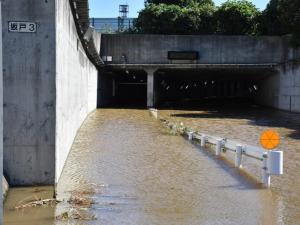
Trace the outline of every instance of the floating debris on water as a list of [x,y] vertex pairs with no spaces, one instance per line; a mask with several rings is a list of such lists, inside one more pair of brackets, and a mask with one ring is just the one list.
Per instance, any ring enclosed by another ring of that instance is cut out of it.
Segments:
[[83,206],[87,208],[90,208],[93,203],[94,205],[94,200],[92,198],[81,195],[72,195],[68,201],[69,204],[77,206]]
[[83,209],[79,209],[71,208],[68,212],[64,212],[61,214],[57,216],[56,215],[56,220],[60,220],[64,221],[69,220],[95,220],[97,219],[96,216],[90,213]]
[[53,206],[60,202],[62,202],[58,200],[53,198],[54,199],[39,199],[35,198],[37,199],[27,202],[29,201],[23,201],[19,203],[15,206],[15,210],[16,208],[17,210],[31,207],[44,206]]

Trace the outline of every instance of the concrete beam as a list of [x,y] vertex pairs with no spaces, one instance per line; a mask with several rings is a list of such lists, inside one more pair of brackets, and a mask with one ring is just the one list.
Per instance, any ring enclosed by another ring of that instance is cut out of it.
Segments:
[[[286,61],[295,59],[299,53],[298,49],[294,55],[289,44],[289,38],[286,36],[262,36],[258,37],[231,35],[151,35],[147,34],[143,35],[139,34],[103,34],[102,39],[101,56],[112,56],[113,63],[122,63],[121,55],[124,54],[128,58],[127,63],[137,64],[144,63],[161,64],[159,63],[170,64],[175,62],[168,58],[168,51],[194,51],[198,52],[200,56],[197,61],[199,63],[216,64],[271,63],[282,63]],[[187,63],[184,60],[179,63]]]
[[269,63],[265,64],[106,64],[106,67],[113,69],[141,69],[146,68],[159,70],[157,69],[209,69],[213,70],[215,69],[217,70],[222,69],[239,70],[243,69],[244,70],[252,69],[263,70],[261,69],[270,70],[277,70],[278,63]]

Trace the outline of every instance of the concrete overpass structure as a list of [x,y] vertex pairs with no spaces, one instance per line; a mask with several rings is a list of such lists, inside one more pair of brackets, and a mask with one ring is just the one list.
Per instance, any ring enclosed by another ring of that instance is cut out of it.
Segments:
[[[296,112],[300,112],[300,98],[299,94],[300,88],[300,71],[299,66],[300,54],[299,49],[293,49],[290,45],[288,36],[279,37],[271,36],[258,37],[238,36],[217,36],[169,35],[112,35],[107,34],[102,35],[101,56],[106,62],[107,71],[117,74],[123,74],[119,71],[125,71],[129,74],[138,71],[143,71],[147,76],[147,106],[150,107],[156,106],[159,101],[160,96],[165,94],[158,90],[161,82],[171,82],[176,79],[183,84],[189,86],[193,85],[189,80],[193,81],[195,86],[200,84],[196,82],[214,82],[214,91],[207,95],[201,97],[224,96],[224,95],[245,97],[248,89],[255,86],[251,97],[256,99],[256,102],[266,105],[285,110]],[[170,60],[168,57],[168,51],[191,51],[196,52],[200,55],[197,60]],[[107,89],[100,89],[100,96],[107,94]],[[120,75],[115,77],[113,81],[115,86],[116,80],[120,79],[123,85]],[[117,87],[113,87],[113,93]],[[173,95],[179,94],[175,91]],[[132,82],[130,89],[133,87]]]

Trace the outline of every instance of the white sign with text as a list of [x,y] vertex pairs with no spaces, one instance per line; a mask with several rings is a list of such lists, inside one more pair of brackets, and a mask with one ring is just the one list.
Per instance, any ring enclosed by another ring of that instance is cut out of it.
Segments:
[[10,21],[8,24],[9,28],[9,32],[27,33],[35,33],[37,30],[37,24],[33,22],[24,22]]

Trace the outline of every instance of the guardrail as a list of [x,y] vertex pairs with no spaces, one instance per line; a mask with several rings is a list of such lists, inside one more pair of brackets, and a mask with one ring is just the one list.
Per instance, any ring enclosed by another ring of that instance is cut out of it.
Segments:
[[[246,144],[242,144],[235,141],[230,140],[206,134],[200,133],[184,127],[181,124],[180,126],[170,123],[165,120],[162,120],[165,122],[166,126],[173,130],[180,130],[182,134],[187,136],[190,141],[195,140],[199,141],[201,147],[205,148],[209,144],[214,146],[215,154],[217,156],[225,155],[227,151],[231,152],[235,154],[235,158],[234,163],[236,168],[242,168],[242,161],[243,157],[249,157],[253,159],[261,162],[262,183],[265,187],[269,188],[271,183],[271,176],[279,176],[283,174],[283,151],[277,151],[279,150],[272,151],[268,151],[262,148],[251,146]],[[152,116],[158,119],[158,111],[155,109],[149,109]]]
[[232,151],[235,155],[235,167],[242,168],[242,157],[249,157],[261,161],[262,175],[262,182],[265,187],[270,187],[271,181],[271,175],[279,176],[283,174],[283,152],[278,150],[274,151],[266,151],[265,149],[244,144],[237,143],[237,142],[205,134],[200,134],[196,132],[192,131],[185,131],[184,133],[187,135],[189,140],[195,139],[200,141],[200,146],[205,148],[206,144],[211,144],[215,146],[215,155],[218,156],[227,151]]

